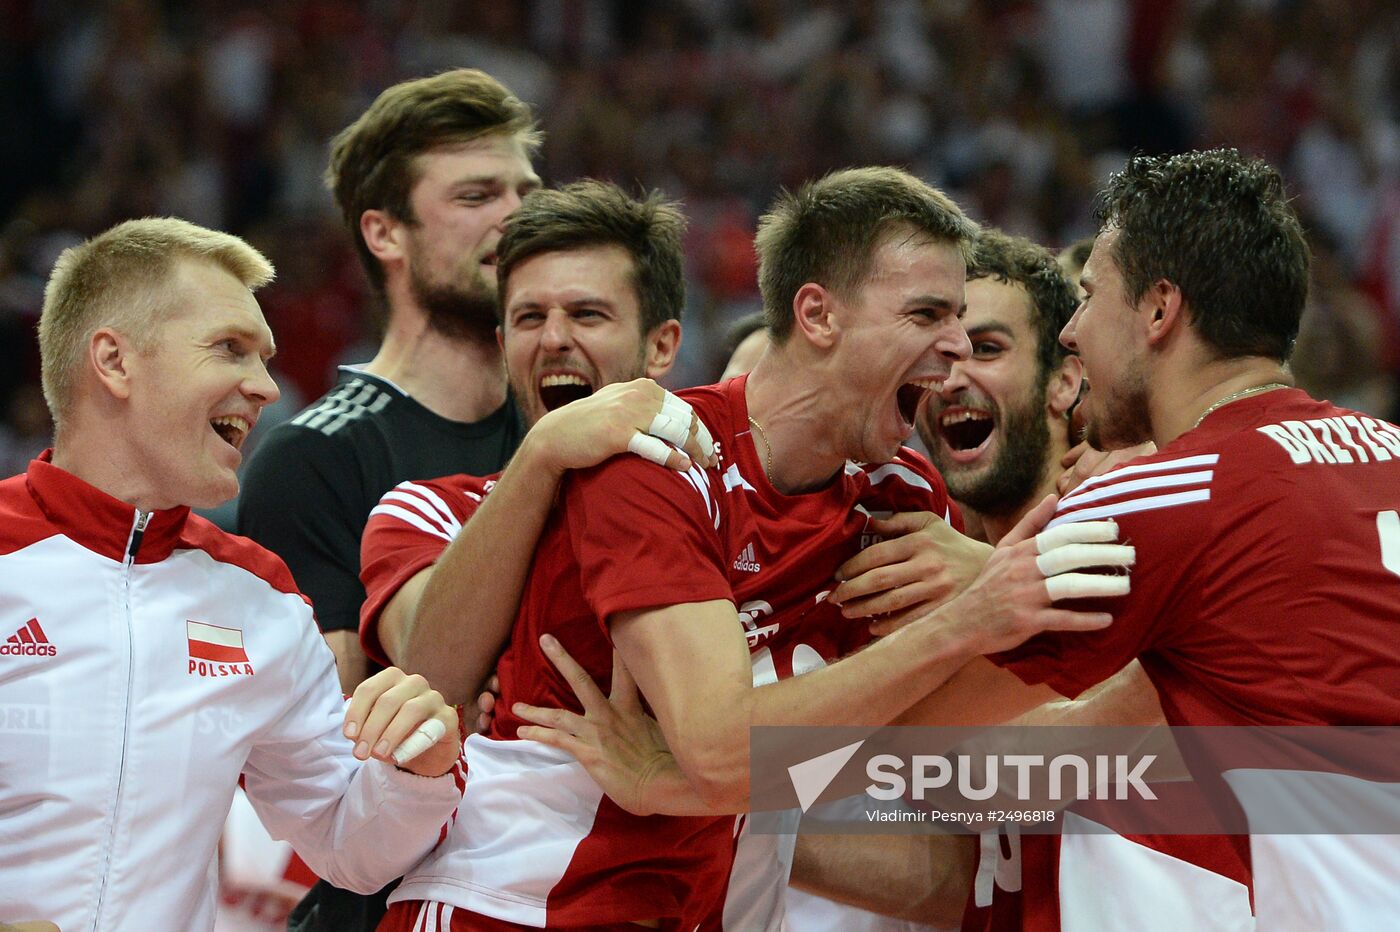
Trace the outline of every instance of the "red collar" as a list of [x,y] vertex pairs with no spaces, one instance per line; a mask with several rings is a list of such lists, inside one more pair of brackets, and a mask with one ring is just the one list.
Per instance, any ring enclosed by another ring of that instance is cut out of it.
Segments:
[[[130,547],[139,512],[135,507],[114,498],[70,473],[52,464],[52,448],[31,463],[26,475],[26,485],[39,508],[58,530],[75,542],[103,556],[116,561],[124,560]],[[145,529],[140,539],[135,562],[143,564],[158,562],[168,557],[175,548],[185,527],[190,510],[187,506],[151,512]]]

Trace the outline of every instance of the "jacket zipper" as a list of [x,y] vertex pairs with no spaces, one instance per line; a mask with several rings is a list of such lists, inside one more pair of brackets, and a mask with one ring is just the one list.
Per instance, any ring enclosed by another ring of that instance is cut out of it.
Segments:
[[136,510],[123,563],[124,616],[127,628],[127,681],[124,705],[124,714],[117,787],[112,810],[109,834],[104,854],[104,864],[94,917],[94,929],[101,928],[101,915],[111,868],[111,855],[117,830],[125,773],[125,760],[130,731],[130,719],[134,669],[134,631],[132,623],[131,596],[131,571],[150,517],[150,513]]

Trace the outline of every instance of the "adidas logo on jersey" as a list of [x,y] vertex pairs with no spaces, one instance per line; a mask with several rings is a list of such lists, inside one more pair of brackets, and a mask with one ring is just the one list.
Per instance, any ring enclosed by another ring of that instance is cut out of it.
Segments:
[[745,547],[733,563],[733,569],[746,572],[757,573],[761,571],[761,566],[757,561],[753,544],[750,542]]
[[0,646],[0,655],[21,656],[56,656],[57,651],[54,645],[50,642],[36,618],[32,618]]

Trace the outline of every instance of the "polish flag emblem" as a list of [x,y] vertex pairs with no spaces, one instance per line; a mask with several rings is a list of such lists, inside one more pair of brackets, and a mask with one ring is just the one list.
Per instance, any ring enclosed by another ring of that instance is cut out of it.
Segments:
[[240,629],[228,628],[195,621],[187,620],[187,630],[189,653],[190,658],[220,663],[248,663],[249,659],[244,649],[242,633]]

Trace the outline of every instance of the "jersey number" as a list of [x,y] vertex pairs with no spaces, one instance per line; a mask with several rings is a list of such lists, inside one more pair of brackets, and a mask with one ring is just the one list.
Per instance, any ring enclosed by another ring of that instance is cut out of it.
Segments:
[[1379,512],[1377,516],[1377,526],[1380,544],[1381,560],[1384,567],[1393,574],[1400,576],[1400,512],[1392,510]]
[[974,879],[974,903],[977,908],[986,908],[991,906],[994,900],[994,888],[1011,893],[1021,892],[1022,886],[1021,837],[1017,823],[1003,823],[995,829],[986,830],[980,833],[980,849],[977,873]]

